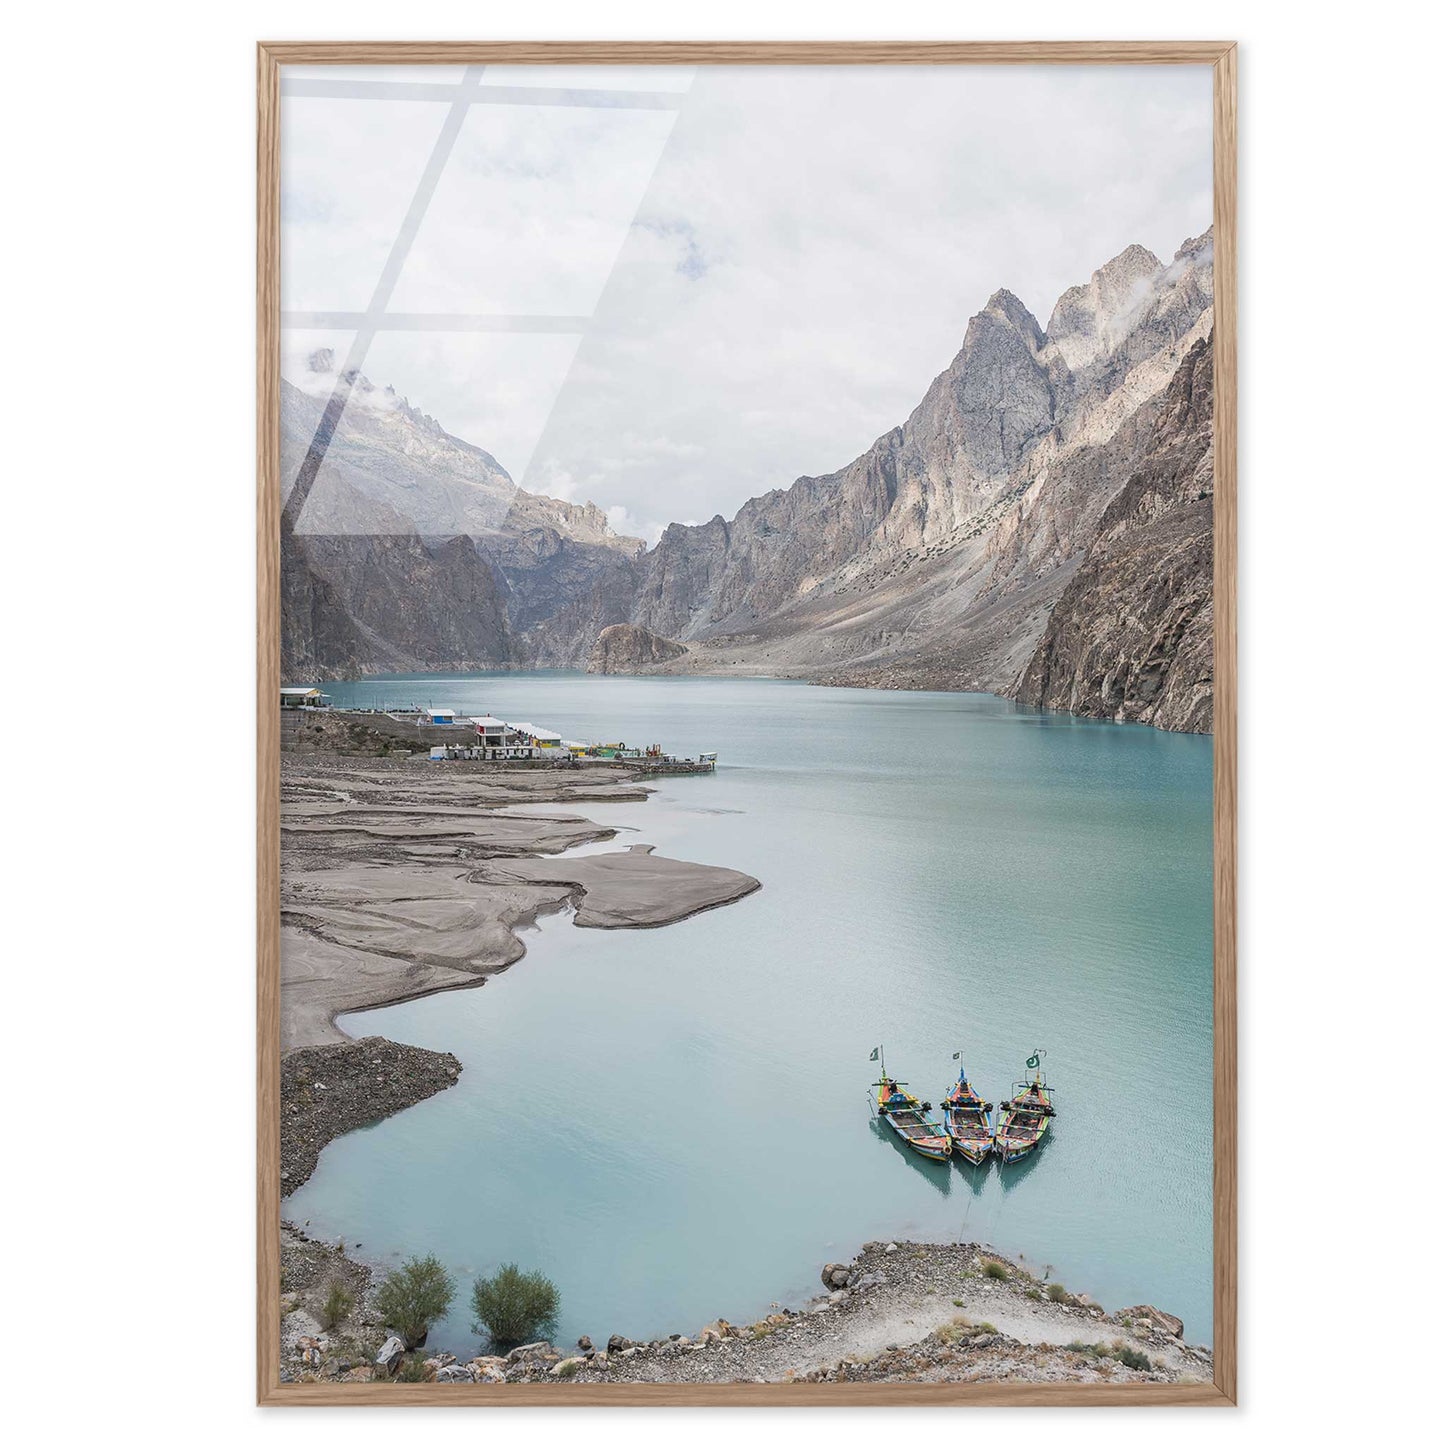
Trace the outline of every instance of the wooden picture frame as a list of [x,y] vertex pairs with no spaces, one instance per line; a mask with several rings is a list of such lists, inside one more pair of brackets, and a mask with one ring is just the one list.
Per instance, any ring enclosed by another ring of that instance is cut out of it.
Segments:
[[[1236,579],[1237,575],[1236,46],[1231,42],[1129,42],[1007,43],[262,43],[258,47],[257,331],[257,781],[257,1401],[264,1405],[590,1406],[601,1405],[1230,1405],[1237,1401],[1236,879],[1237,765]],[[1209,65],[1213,70],[1215,279],[1214,742],[1214,913],[1213,1236],[1214,1374],[1213,1384],[890,1384],[588,1385],[398,1391],[385,1384],[277,1383],[280,1189],[280,754],[276,694],[280,684],[279,235],[279,83],[282,64],[482,64],[966,65]]]

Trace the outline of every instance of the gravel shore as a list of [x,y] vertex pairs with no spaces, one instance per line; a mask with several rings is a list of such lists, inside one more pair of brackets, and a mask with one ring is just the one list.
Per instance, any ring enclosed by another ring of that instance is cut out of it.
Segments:
[[[470,1360],[420,1351],[414,1358],[424,1384],[478,1386],[527,1384],[556,1387],[612,1382],[713,1384],[735,1382],[967,1381],[1206,1382],[1212,1378],[1211,1351],[1184,1343],[1181,1321],[1146,1304],[1108,1313],[1090,1300],[1032,1274],[981,1244],[870,1243],[852,1260],[823,1267],[824,1292],[800,1310],[780,1311],[745,1325],[714,1319],[691,1334],[638,1342],[616,1334],[604,1343],[584,1338],[570,1349],[540,1340],[502,1354],[480,1354]],[[333,1344],[297,1332],[313,1322],[309,1313],[283,1331],[283,1378],[391,1379],[395,1370],[355,1358],[362,1345],[380,1347],[380,1323],[364,1302]],[[317,1307],[308,1296],[292,1303],[292,1310]]]
[[450,1087],[458,1079],[462,1067],[455,1056],[371,1037],[360,1040],[293,1050],[281,1063],[281,1197],[289,1196],[309,1178],[325,1145],[340,1135],[378,1121]]

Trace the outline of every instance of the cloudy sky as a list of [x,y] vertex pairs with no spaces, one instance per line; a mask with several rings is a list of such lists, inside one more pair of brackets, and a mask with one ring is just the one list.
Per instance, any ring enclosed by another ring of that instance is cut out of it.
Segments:
[[1211,212],[1210,73],[1207,67],[923,67],[486,69],[431,191],[423,178],[464,76],[460,70],[285,70],[283,80],[283,309],[286,313],[285,374],[304,380],[303,356],[320,345],[346,356],[419,186],[427,197],[385,307],[389,320],[365,341],[364,371],[499,459],[527,489],[603,505],[620,528],[653,541],[664,524],[732,514],[748,496],[842,466],[908,413],[960,346],[968,319],[1000,285],[1015,291],[1045,325],[1057,295],[1134,241],[1165,257],[1208,226]]

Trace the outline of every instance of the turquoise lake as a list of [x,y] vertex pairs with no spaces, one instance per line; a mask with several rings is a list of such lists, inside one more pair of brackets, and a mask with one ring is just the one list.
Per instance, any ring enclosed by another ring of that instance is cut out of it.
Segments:
[[[284,1204],[285,1215],[383,1265],[433,1251],[458,1275],[457,1305],[428,1342],[467,1358],[483,1344],[470,1331],[471,1278],[510,1260],[546,1272],[562,1291],[560,1340],[690,1333],[719,1314],[739,1323],[818,1294],[820,1267],[873,1239],[985,1240],[1112,1309],[1145,1301],[1181,1316],[1190,1342],[1211,1342],[1212,984],[1211,739],[1030,711],[986,694],[875,692],[760,680],[595,677],[542,673],[381,679],[325,684],[336,705],[427,703],[532,722],[571,737],[721,754],[715,776],[660,779],[648,802],[570,806],[620,833],[591,852],[643,841],[672,856],[745,870],[764,886],[740,902],[655,931],[582,931],[558,914],[525,936],[528,956],[486,985],[342,1018],[342,1028],[456,1053],[465,1067],[457,1087],[327,1147],[312,1179]],[[891,1072],[936,1103],[954,1078],[958,1048],[985,1098],[1002,1098],[1039,1045],[1061,1117],[1040,1154],[1008,1170],[919,1161],[879,1129],[867,1097],[881,1043]]]

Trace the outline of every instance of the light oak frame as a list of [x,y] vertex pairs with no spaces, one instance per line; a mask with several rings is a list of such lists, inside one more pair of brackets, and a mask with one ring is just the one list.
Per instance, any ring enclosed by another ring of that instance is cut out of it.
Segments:
[[[257,330],[257,748],[257,1401],[262,1405],[575,1406],[618,1405],[1064,1405],[1073,1406],[1231,1405],[1237,1402],[1237,1024],[1236,1020],[1237,642],[1236,596],[1237,442],[1237,46],[1231,42],[627,43],[607,42],[260,43],[258,50]],[[279,1383],[280,1057],[280,742],[277,697],[280,680],[279,248],[280,68],[283,64],[483,64],[853,65],[884,64],[1193,64],[1213,68],[1214,124],[1215,333],[1214,1116],[1213,1166],[1214,1380],[1212,1384],[942,1383],[521,1385],[407,1389],[387,1384]]]

